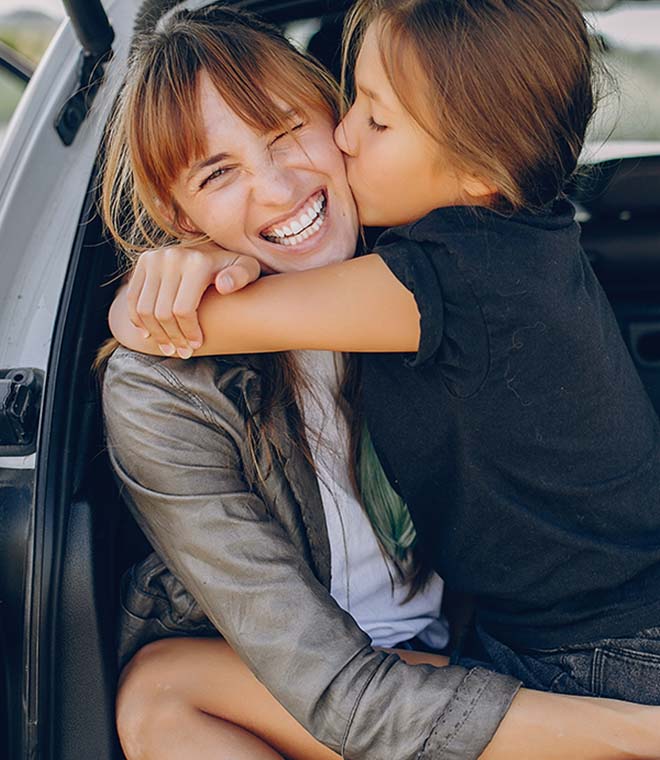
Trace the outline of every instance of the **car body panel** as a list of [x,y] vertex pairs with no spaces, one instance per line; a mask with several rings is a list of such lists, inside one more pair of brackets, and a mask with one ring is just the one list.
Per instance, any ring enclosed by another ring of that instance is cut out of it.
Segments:
[[[115,59],[109,67],[109,75],[89,115],[71,147],[63,145],[53,126],[58,112],[77,85],[80,49],[70,25],[65,23],[61,27],[36,72],[11,122],[0,152],[0,230],[3,276],[0,280],[0,367],[26,366],[46,370],[52,332],[61,291],[91,171],[98,149],[106,116],[121,78],[126,45],[115,50]],[[108,8],[119,39],[127,40],[136,8],[134,3],[123,0],[110,4]]]

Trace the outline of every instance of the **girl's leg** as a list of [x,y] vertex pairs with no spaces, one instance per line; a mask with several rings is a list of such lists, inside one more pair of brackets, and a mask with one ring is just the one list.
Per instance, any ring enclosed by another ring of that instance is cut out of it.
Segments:
[[[281,760],[339,760],[339,756],[315,740],[270,694],[257,680],[228,645],[220,639],[166,639],[148,645],[135,656],[122,672],[117,699],[117,724],[122,746],[128,760]],[[445,665],[447,659],[424,653],[396,651],[410,663],[428,662],[438,665]]]

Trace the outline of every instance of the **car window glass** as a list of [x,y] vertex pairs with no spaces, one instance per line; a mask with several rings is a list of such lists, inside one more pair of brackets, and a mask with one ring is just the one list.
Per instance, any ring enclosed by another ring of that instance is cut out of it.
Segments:
[[17,65],[29,73],[36,67],[63,17],[64,10],[61,0],[0,0],[0,145],[8,123],[27,85],[12,69],[12,65]]
[[0,69],[0,143],[7,124],[26,86],[17,76],[7,71]]
[[604,63],[614,80],[614,87],[605,81],[603,89],[605,94],[600,103],[589,134],[585,155],[596,154],[600,159],[646,153],[660,154],[660,1],[648,0],[644,2],[621,2],[608,11],[586,14],[601,51]]

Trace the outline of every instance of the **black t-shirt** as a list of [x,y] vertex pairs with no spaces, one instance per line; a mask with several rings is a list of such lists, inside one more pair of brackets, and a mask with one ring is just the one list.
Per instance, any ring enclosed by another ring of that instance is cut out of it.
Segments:
[[463,207],[439,208],[415,223],[384,232],[374,249],[415,297],[421,316],[421,339],[418,354],[362,354],[365,411],[375,446],[395,487],[407,501],[426,557],[452,587],[476,595],[479,621],[493,635],[515,646],[545,648],[627,634],[660,624],[660,468],[658,420],[636,372],[606,298],[579,243],[579,232],[570,203],[561,201],[544,214],[520,213],[506,217],[492,210]]

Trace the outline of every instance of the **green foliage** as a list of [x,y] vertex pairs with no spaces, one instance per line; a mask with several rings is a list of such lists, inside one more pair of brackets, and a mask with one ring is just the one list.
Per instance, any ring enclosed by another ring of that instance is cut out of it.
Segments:
[[0,40],[17,51],[34,64],[38,63],[49,43],[52,35],[48,32],[42,29],[35,29],[27,27],[13,27],[4,28],[0,25]]
[[[52,29],[43,27],[17,26],[13,24],[5,26],[0,25],[0,41],[17,51],[25,58],[35,64],[39,61],[49,43],[52,36]],[[0,129],[11,117],[25,88],[24,84],[8,72],[0,69]]]
[[17,104],[24,89],[24,85],[15,77],[4,71],[0,71],[0,124],[8,122]]

